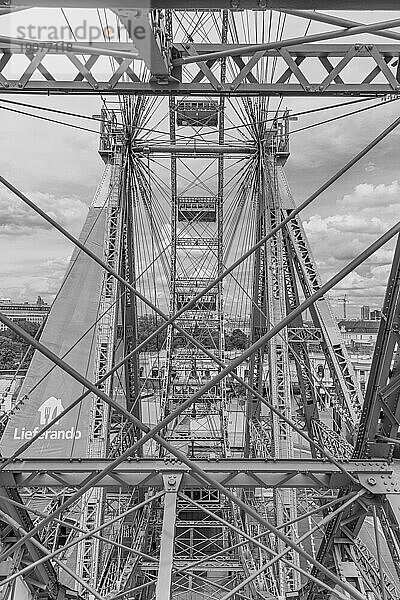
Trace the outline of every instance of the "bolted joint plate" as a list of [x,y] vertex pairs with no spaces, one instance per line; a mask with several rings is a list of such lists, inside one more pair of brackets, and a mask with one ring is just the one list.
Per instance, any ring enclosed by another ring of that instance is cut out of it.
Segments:
[[381,473],[377,472],[373,474],[366,474],[360,473],[359,476],[360,484],[373,494],[400,494],[400,464],[391,464],[391,472],[386,471]]
[[16,486],[16,479],[15,475],[11,472],[5,473],[4,470],[1,474],[1,487],[8,488],[15,488]]
[[[374,493],[380,494],[385,492],[383,491],[377,491],[384,488],[377,486],[382,476],[386,477],[393,474],[394,468],[394,464],[390,464],[386,461],[380,459],[373,461],[369,460],[351,461],[343,464],[351,475],[357,478],[362,486]],[[345,487],[350,483],[345,481],[342,473],[340,472],[332,474],[330,483],[332,487]]]
[[182,473],[176,472],[170,472],[168,473],[163,473],[163,478],[164,488],[165,492],[171,492],[178,493],[179,489],[182,479]]

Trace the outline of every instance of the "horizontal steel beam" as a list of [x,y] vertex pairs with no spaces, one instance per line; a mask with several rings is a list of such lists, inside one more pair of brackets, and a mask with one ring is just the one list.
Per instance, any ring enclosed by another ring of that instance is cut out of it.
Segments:
[[[205,9],[261,10],[287,8],[310,10],[322,9],[327,10],[398,10],[398,0],[198,0],[191,2],[184,0],[136,0],[132,5],[132,0],[12,0],[13,6],[63,8],[132,8],[133,4],[137,8],[166,9],[186,10]],[[9,0],[0,0],[0,7],[9,5]]]
[[[353,46],[358,45],[357,57],[365,57],[371,56],[367,48],[372,46],[385,56],[394,58],[400,56],[400,44],[393,43],[365,44],[330,43],[296,44],[287,49],[291,57],[300,56],[305,58],[322,57],[344,57]],[[4,35],[0,40],[0,51],[5,53],[20,54],[26,54],[26,45],[37,45],[46,49],[47,54],[63,55],[63,48],[70,44],[75,54],[82,54],[82,50],[78,52],[79,46],[69,40],[50,41],[13,38],[18,40],[18,44],[1,42],[5,39]],[[81,45],[85,53],[96,55],[106,55],[106,50],[111,55],[118,56],[120,52],[123,58],[134,58],[132,48],[132,42],[100,42],[96,41],[87,46],[83,41]],[[194,43],[189,46],[199,55],[223,51],[232,48],[241,50],[240,56],[252,56],[254,53],[248,44],[226,44],[209,42],[211,43]],[[191,56],[187,49],[187,44],[175,42],[172,45],[173,50],[184,56]],[[269,57],[280,57],[279,49],[272,48],[265,51],[264,56]]]
[[[350,476],[359,477],[364,481],[391,478],[395,468],[384,461],[350,461],[346,464],[349,474],[349,478],[333,464],[325,460],[301,459],[288,460],[234,459],[212,460],[199,460],[195,463],[216,481],[227,487],[274,488],[292,487],[299,488],[355,488]],[[0,474],[0,485],[11,488],[44,486],[49,487],[80,487],[89,474],[100,472],[113,462],[107,459],[53,459],[44,458],[20,460],[7,466]],[[95,484],[100,487],[122,487],[127,486],[163,488],[163,473],[179,473],[183,474],[182,489],[199,487],[199,481],[188,467],[173,460],[167,461],[160,459],[137,459],[123,462],[110,473]]]
[[235,91],[230,90],[228,84],[221,86],[221,90],[215,90],[211,84],[190,84],[155,86],[150,83],[120,83],[111,88],[108,83],[99,83],[95,89],[87,82],[53,81],[31,81],[22,89],[18,87],[18,81],[9,81],[9,87],[5,88],[0,87],[0,95],[7,94],[30,94],[61,95],[65,94],[74,95],[147,95],[166,96],[170,95],[183,96],[219,96],[224,95],[230,97],[263,96],[312,97],[349,97],[360,96],[381,97],[392,93],[393,89],[388,84],[355,84],[335,85],[321,92],[318,84],[311,85],[310,89],[304,90],[301,85],[293,84],[245,84]]
[[[326,43],[300,44],[296,44],[291,46],[287,49],[290,55],[294,56],[311,57],[341,57],[346,55],[348,51],[356,45],[358,48],[358,57],[367,57],[370,55],[368,49],[369,45],[375,47],[378,51],[386,56],[397,57],[400,55],[400,45],[394,42],[388,43],[371,44],[343,43]],[[192,43],[189,48],[194,49],[197,54],[208,54],[233,49],[241,50],[240,56],[251,56],[255,53],[248,44],[197,43]],[[91,44],[96,50],[105,47],[128,52],[131,48],[127,43],[123,44],[101,43]],[[184,56],[192,56],[188,51],[188,45],[181,43],[173,43],[173,48]],[[278,48],[271,48],[265,50],[264,56],[273,57],[281,56]]]
[[[225,80],[220,80],[220,69],[212,71],[208,64],[218,61],[207,61],[206,68],[202,62],[191,65],[189,69],[174,66],[170,76],[149,78],[144,76],[141,61],[132,59],[132,50],[127,43],[98,43],[91,45],[91,59],[80,54],[78,45],[74,50],[69,50],[70,43],[60,42],[44,45],[23,40],[17,44],[0,43],[0,93],[91,94],[121,94],[218,96],[222,94],[229,96],[317,96],[321,95],[340,96],[363,95],[372,97],[400,93],[400,46],[395,44],[299,44],[289,48],[274,48],[254,54],[250,46],[218,44],[173,44],[173,55],[184,58],[209,55],[226,51],[237,53],[227,59],[227,75]],[[264,69],[263,62],[268,57],[276,58],[275,81],[266,83],[258,76]],[[111,55],[116,67],[113,72],[108,62],[98,71],[98,58]],[[22,53],[27,57],[28,65],[19,58]]]
[[130,148],[132,152],[142,154],[178,154],[191,155],[228,154],[253,154],[257,151],[256,147],[242,145],[238,146],[206,145],[207,144],[199,145],[192,144],[184,145],[150,145],[140,144],[142,145],[131,146]]

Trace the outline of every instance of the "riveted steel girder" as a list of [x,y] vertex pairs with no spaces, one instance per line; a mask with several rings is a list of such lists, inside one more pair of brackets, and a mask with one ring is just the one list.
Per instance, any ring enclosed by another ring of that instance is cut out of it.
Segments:
[[[196,464],[218,482],[227,487],[239,488],[266,487],[329,488],[354,487],[354,483],[350,480],[350,474],[362,478],[364,485],[374,492],[378,492],[393,476],[397,482],[397,467],[382,460],[366,461],[348,461],[344,465],[349,474],[349,478],[333,464],[325,460],[303,459],[281,459],[274,460],[250,459],[197,460]],[[104,469],[111,463],[111,459],[46,459],[21,460],[6,466],[0,475],[0,484],[9,487],[45,486],[50,487],[73,487],[80,486],[87,476]],[[189,468],[175,461],[140,458],[123,462],[95,484],[101,486],[120,486],[163,487],[163,475],[170,473],[182,473],[182,488],[197,488],[199,484]]]
[[[396,10],[398,6],[397,0],[286,0],[197,0],[192,2],[185,0],[135,0],[134,6],[138,8],[189,10],[199,9],[218,10],[224,9],[243,10],[262,10],[283,8],[341,10]],[[76,8],[132,8],[132,0],[13,0],[13,5],[29,7]],[[0,6],[9,6],[9,0],[0,0]]]
[[[202,63],[191,64],[189,70],[184,70],[178,65],[173,67],[169,76],[161,80],[156,77],[150,79],[136,66],[141,64],[129,43],[98,43],[83,47],[65,42],[39,42],[2,38],[0,45],[0,93],[19,93],[90,94],[201,95],[213,96],[223,94],[229,96],[275,95],[296,96],[352,96],[363,95],[375,97],[391,94],[397,95],[400,90],[400,75],[399,64],[400,48],[398,44],[299,44],[284,48],[274,48],[252,54],[251,46],[231,44],[172,44],[172,56],[184,58],[195,55],[209,55],[226,51],[236,53],[226,59],[230,66],[224,81],[220,80],[218,68],[213,72]],[[265,82],[259,79],[258,70],[262,62],[272,57],[276,62],[276,77],[274,82]],[[115,71],[105,69],[98,72],[98,60],[102,55],[112,57],[119,66]],[[20,59],[22,53],[29,61],[28,68]],[[70,63],[70,74],[65,68],[66,58]],[[211,67],[219,61],[215,59],[206,62]],[[57,57],[60,58],[60,72],[57,67]],[[309,66],[316,75],[309,76]],[[91,53],[89,60],[83,57]]]

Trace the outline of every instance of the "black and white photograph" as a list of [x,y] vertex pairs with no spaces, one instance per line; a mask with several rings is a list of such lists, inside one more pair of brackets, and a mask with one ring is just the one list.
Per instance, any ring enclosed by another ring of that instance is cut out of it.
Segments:
[[400,600],[400,1],[393,0],[0,0],[0,600]]

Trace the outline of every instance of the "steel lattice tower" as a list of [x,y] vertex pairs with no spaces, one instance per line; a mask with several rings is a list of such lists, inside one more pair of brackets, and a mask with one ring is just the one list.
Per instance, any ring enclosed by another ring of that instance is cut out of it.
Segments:
[[[110,6],[126,31],[127,41],[116,44],[71,45],[61,51],[79,73],[70,81],[56,79],[45,59],[55,48],[27,48],[11,37],[0,47],[0,91],[60,91],[119,94],[118,102],[106,101],[100,115],[100,151],[105,170],[78,240],[1,176],[0,182],[74,244],[76,248],[39,342],[0,313],[0,321],[30,342],[36,349],[15,408],[3,421],[0,472],[0,599],[15,600],[22,586],[36,599],[143,600],[321,599],[394,600],[400,598],[399,470],[398,333],[400,286],[400,245],[396,245],[368,387],[363,398],[327,299],[328,290],[400,231],[399,223],[325,285],[321,283],[299,213],[398,125],[397,120],[298,208],[282,169],[289,156],[290,111],[271,106],[271,94],[382,94],[399,89],[400,72],[392,60],[400,55],[397,45],[325,46],[319,42],[340,36],[333,32],[291,40],[264,37],[272,13],[261,1],[192,7],[155,2],[153,10]],[[397,23],[365,25],[328,15],[296,11],[289,0],[279,7],[287,14],[343,27],[342,37],[371,32],[398,40]],[[345,82],[344,68],[353,59],[372,61],[361,83]],[[326,71],[321,82],[310,82],[300,67],[304,61],[316,57]],[[9,45],[30,60],[28,69],[10,81],[6,65],[16,59]],[[328,386],[312,368],[309,351],[318,347],[332,384]],[[99,57],[110,57],[111,74],[99,80],[94,67]],[[248,327],[248,337],[228,328],[230,317]],[[308,307],[312,324],[303,318]]]

